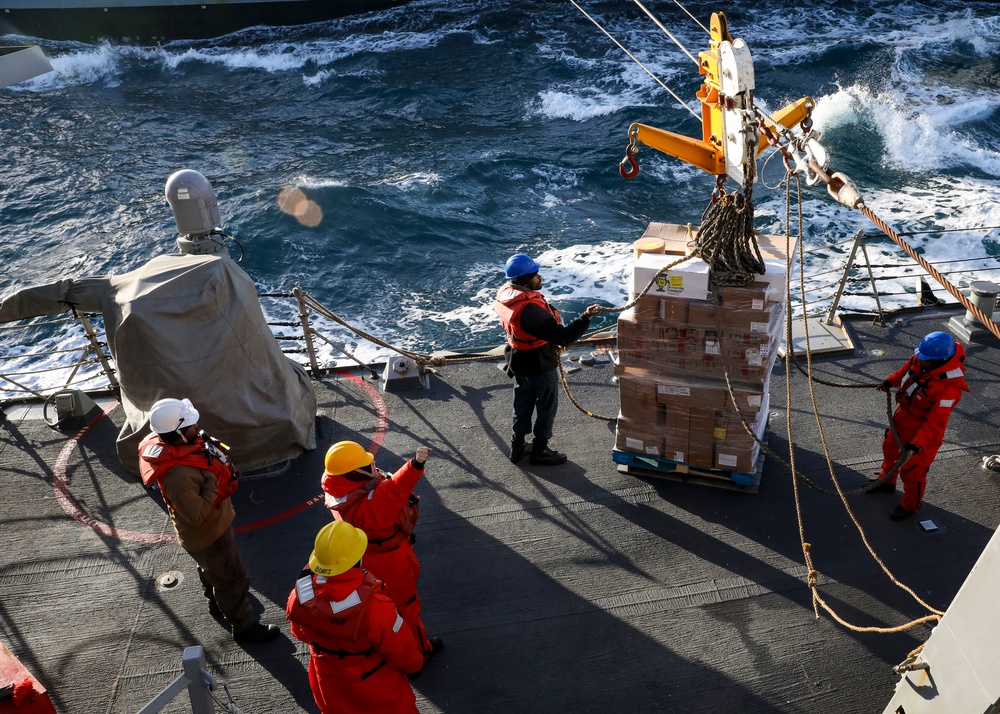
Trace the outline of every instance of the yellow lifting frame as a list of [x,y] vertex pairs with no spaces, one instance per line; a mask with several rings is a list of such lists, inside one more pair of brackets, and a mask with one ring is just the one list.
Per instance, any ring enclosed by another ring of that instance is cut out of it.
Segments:
[[[629,137],[634,142],[638,142],[700,168],[711,175],[727,175],[723,144],[722,108],[719,102],[720,90],[718,45],[724,41],[733,42],[728,30],[728,22],[724,13],[716,12],[711,16],[709,49],[699,52],[700,73],[706,78],[696,95],[702,104],[702,138],[698,139],[634,122],[629,129]],[[788,129],[797,126],[816,105],[811,97],[805,97],[782,108],[768,118],[771,125],[780,125]],[[768,145],[767,137],[761,136],[758,143],[757,156],[761,154]]]

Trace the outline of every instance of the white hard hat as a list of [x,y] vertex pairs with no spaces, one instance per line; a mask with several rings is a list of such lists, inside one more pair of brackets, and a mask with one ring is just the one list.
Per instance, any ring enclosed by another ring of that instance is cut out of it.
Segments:
[[188,398],[181,400],[171,398],[165,398],[154,403],[149,414],[149,419],[152,430],[158,434],[164,434],[178,431],[198,423],[200,415]]

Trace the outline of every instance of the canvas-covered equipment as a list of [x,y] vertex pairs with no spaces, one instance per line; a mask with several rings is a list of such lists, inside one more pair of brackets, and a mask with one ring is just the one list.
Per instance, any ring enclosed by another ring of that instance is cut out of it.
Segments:
[[102,313],[108,346],[116,362],[126,420],[118,437],[117,450],[124,467],[138,474],[137,445],[149,431],[148,411],[160,398],[188,396],[197,402],[203,428],[230,445],[233,461],[244,471],[283,461],[315,447],[315,397],[309,377],[302,366],[289,360],[281,351],[263,315],[252,279],[224,252],[216,255],[161,255],[136,270],[118,276],[67,279],[18,291],[0,302],[0,322],[65,312],[72,305],[82,311]]

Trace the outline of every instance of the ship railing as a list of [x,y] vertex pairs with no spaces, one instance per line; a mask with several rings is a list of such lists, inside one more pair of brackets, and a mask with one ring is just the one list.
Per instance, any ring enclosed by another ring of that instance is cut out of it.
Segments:
[[[886,325],[886,311],[883,304],[887,298],[898,304],[900,298],[915,299],[915,306],[944,304],[945,300],[938,297],[929,283],[927,275],[921,269],[914,273],[912,264],[872,262],[867,249],[872,241],[884,242],[887,238],[883,233],[867,233],[861,229],[851,238],[835,247],[851,246],[842,266],[807,274],[805,278],[805,295],[801,294],[797,277],[792,277],[791,290],[792,300],[805,317],[820,318],[827,324],[833,325],[842,313],[872,314],[874,324]],[[997,256],[983,255],[944,261],[936,261],[932,264],[947,280],[968,293],[977,282],[988,278],[1000,282],[1000,260]],[[881,287],[886,282],[899,283],[902,277],[913,278],[913,287],[901,290]],[[841,304],[845,297],[863,298],[871,307],[846,307]],[[832,246],[823,246],[806,251],[804,255],[815,253],[828,253]]]
[[[182,660],[182,673],[140,710],[137,714],[155,714],[161,711],[186,689],[190,699],[192,714],[214,714],[216,704],[224,711],[234,714],[242,714],[241,710],[237,707],[225,682],[219,682],[207,671],[204,650],[202,646],[191,646],[184,649]],[[215,692],[221,684],[228,701],[220,701]]]
[[[61,325],[77,323],[83,335],[82,340],[69,337],[62,339],[62,344],[71,346],[0,354],[0,404],[37,399],[47,401],[56,394],[73,388],[88,392],[108,391],[117,395],[120,389],[112,357],[91,320],[99,315],[88,313],[78,313],[71,317],[35,318],[9,324],[0,324],[0,334],[5,344],[32,344],[32,335],[58,330]],[[17,330],[26,336],[20,342],[7,338]],[[38,387],[40,383],[56,386]]]
[[[78,323],[84,337],[60,336],[60,345],[54,348],[20,352],[8,349],[0,353],[0,406],[22,401],[49,400],[61,392],[72,389],[93,393],[109,392],[117,396],[121,393],[113,360],[101,331],[94,325],[104,325],[101,316],[95,313],[77,313],[70,317],[38,318],[0,325],[2,344],[24,346],[34,344],[38,335],[51,334],[67,323]],[[929,286],[923,270],[913,274],[909,265],[872,263],[868,253],[869,242],[885,240],[883,234],[858,231],[850,240],[805,251],[805,255],[841,248],[847,256],[843,266],[806,274],[806,295],[800,294],[798,279],[792,275],[791,296],[805,317],[820,318],[830,325],[843,313],[873,314],[876,324],[885,324],[884,298],[914,298],[917,306],[943,303]],[[377,378],[374,366],[364,361],[319,329],[321,322],[313,319],[303,298],[305,293],[298,286],[290,293],[260,293],[259,297],[284,301],[288,306],[277,309],[288,319],[267,322],[286,356],[301,362],[293,355],[303,355],[307,371],[315,378],[343,366],[322,364],[317,343],[325,344]],[[983,255],[933,263],[936,269],[961,288],[967,288],[983,276],[994,276],[1000,282],[1000,267],[997,256]],[[915,277],[914,287],[901,292],[879,288],[887,281],[898,283],[903,275]],[[873,309],[843,306],[845,297],[857,297],[873,301]],[[20,329],[23,339],[13,339],[9,336]]]
[[364,362],[343,346],[318,330],[311,319],[311,315],[304,298],[306,293],[297,285],[291,293],[262,293],[258,297],[265,298],[294,300],[296,305],[296,319],[285,321],[268,321],[273,333],[275,327],[293,327],[301,334],[287,335],[276,333],[275,338],[280,342],[301,342],[305,347],[297,348],[283,345],[282,350],[285,354],[305,354],[308,361],[307,370],[313,377],[317,377],[329,371],[329,367],[321,366],[317,346],[317,340],[326,344],[362,368],[370,372],[373,378],[378,378],[378,374],[372,365]]

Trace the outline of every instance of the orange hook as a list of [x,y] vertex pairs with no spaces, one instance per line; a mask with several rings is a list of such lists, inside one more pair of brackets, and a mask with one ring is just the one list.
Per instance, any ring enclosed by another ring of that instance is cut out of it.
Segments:
[[620,163],[619,168],[619,172],[622,177],[627,180],[631,180],[637,176],[640,168],[638,163],[634,156],[638,151],[638,147],[631,141],[626,150],[626,154]]

